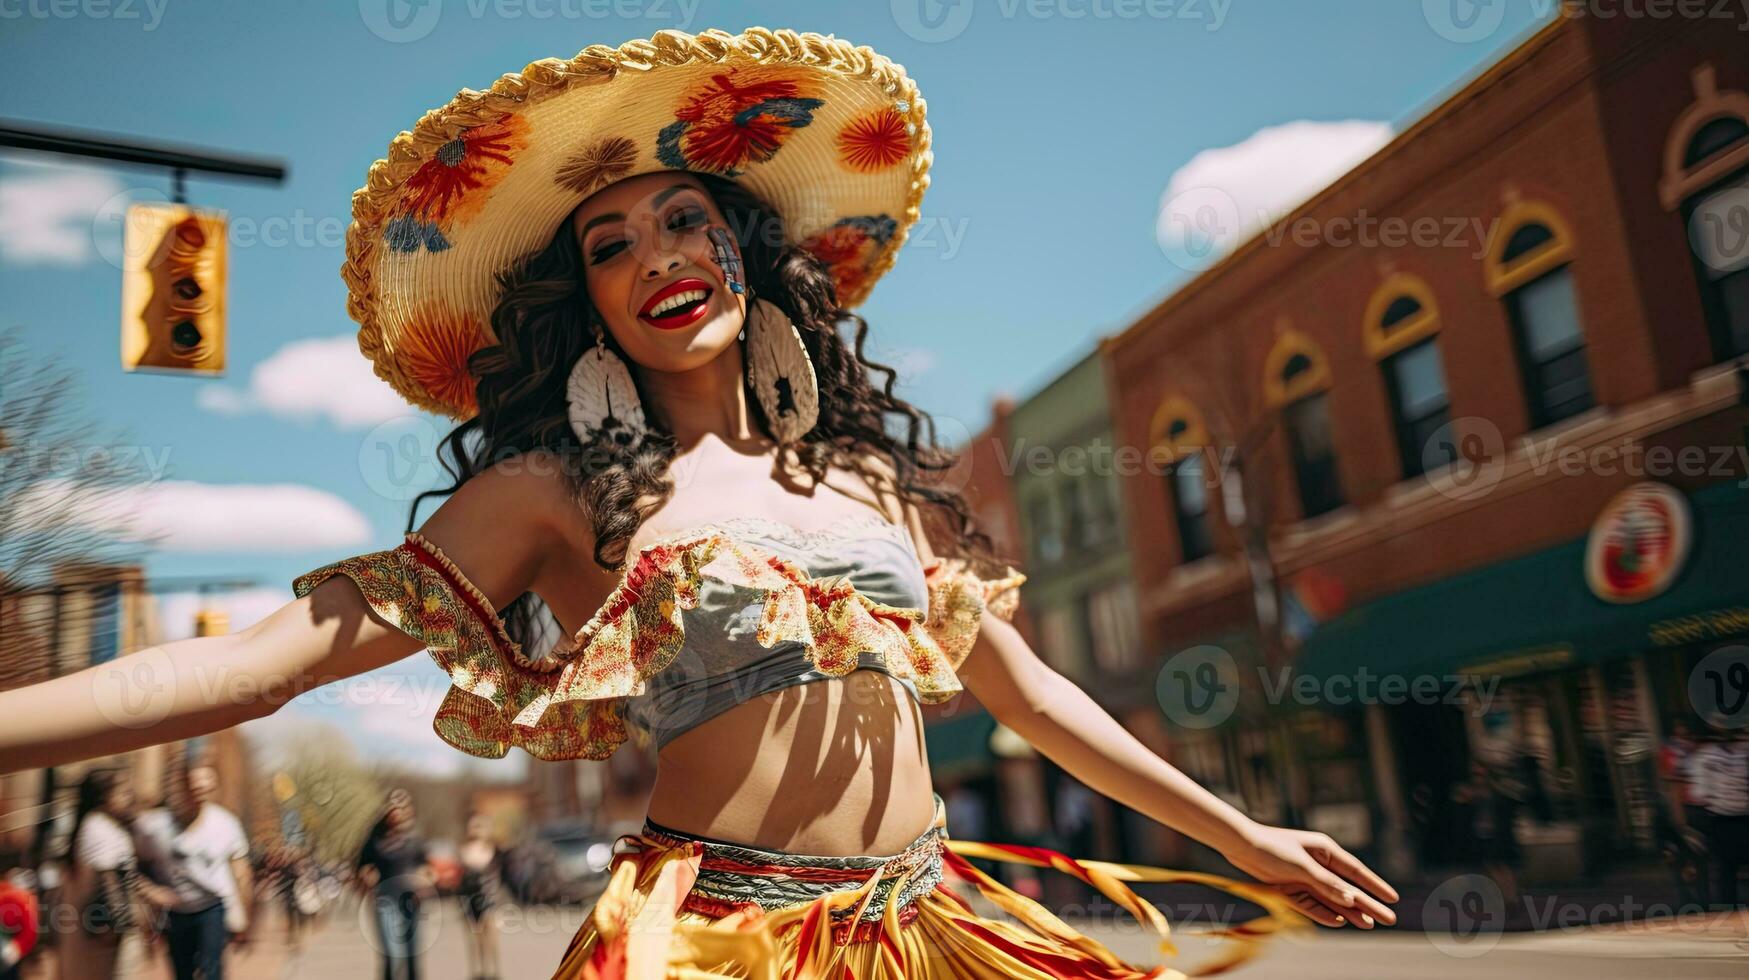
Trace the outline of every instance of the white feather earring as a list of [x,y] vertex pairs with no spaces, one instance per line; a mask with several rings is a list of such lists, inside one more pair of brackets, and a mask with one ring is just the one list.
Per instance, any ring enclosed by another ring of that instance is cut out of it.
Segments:
[[795,443],[816,425],[819,405],[817,378],[800,333],[788,316],[773,302],[760,298],[752,302],[746,325],[746,375],[777,441],[784,446]]
[[634,383],[624,362],[605,346],[602,336],[598,333],[596,346],[580,356],[570,373],[567,384],[567,401],[570,424],[584,446],[589,446],[598,435],[605,435],[612,444],[629,451],[637,449],[647,431],[643,409]]

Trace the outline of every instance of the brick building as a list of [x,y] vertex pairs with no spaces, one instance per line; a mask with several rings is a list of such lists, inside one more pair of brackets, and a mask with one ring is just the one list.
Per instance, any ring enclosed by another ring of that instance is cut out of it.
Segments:
[[[1167,702],[1175,762],[1260,816],[1320,827],[1396,866],[1446,862],[1451,793],[1480,762],[1521,765],[1537,795],[1536,817],[1520,830],[1534,860],[1559,864],[1650,847],[1657,789],[1647,760],[1673,720],[1693,713],[1685,680],[1699,660],[1749,629],[1745,582],[1730,555],[1749,545],[1741,361],[1749,342],[1749,74],[1742,11],[1693,19],[1557,17],[1363,162],[1105,343],[1118,440],[1149,452],[1122,480],[1135,548],[1136,588],[1146,642],[1167,661],[1219,677],[1216,719]],[[1641,548],[1662,581],[1611,595],[1608,547],[1587,555],[1592,540]],[[1406,700],[1352,693],[1365,677],[1454,678],[1470,685]],[[1276,685],[1290,668],[1313,685],[1298,695]]]

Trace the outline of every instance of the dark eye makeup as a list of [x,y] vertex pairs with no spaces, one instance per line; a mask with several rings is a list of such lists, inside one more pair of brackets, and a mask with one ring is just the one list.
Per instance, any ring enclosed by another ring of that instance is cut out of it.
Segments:
[[[667,227],[672,230],[700,228],[708,222],[708,216],[704,209],[696,204],[682,204],[667,216]],[[627,241],[621,237],[599,244],[590,254],[590,264],[599,264],[612,258],[625,248]]]

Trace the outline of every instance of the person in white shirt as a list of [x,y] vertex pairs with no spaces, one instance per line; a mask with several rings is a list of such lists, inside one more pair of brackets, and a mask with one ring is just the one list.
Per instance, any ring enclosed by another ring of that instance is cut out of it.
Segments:
[[248,840],[236,816],[210,799],[217,787],[217,773],[209,765],[189,769],[183,786],[172,795],[169,807],[143,812],[135,822],[143,868],[149,877],[174,891],[176,900],[168,910],[165,932],[176,980],[223,980],[223,953],[228,944],[247,941],[247,905],[252,891]]
[[1707,812],[1707,835],[1712,856],[1716,882],[1713,897],[1714,903],[1734,907],[1739,904],[1738,877],[1740,869],[1749,862],[1749,732],[1735,732],[1710,741],[1694,751],[1690,764],[1696,797]]

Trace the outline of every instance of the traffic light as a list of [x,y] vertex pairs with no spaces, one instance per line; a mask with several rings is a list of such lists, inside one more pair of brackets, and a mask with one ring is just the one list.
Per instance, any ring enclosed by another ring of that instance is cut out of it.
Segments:
[[125,225],[121,328],[121,358],[124,369],[222,375],[225,360],[225,299],[227,264],[225,215],[220,212],[202,212],[180,204],[136,203],[129,207]]

